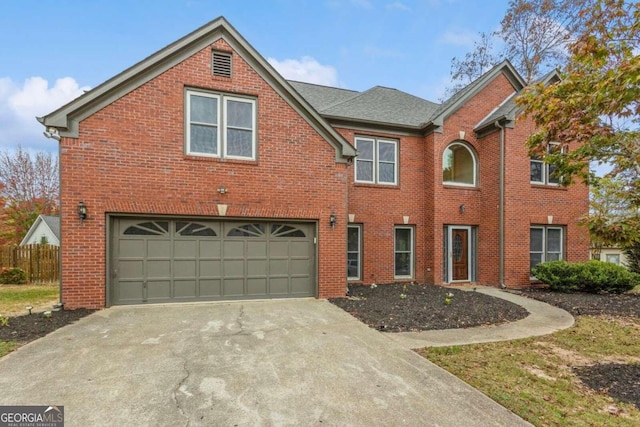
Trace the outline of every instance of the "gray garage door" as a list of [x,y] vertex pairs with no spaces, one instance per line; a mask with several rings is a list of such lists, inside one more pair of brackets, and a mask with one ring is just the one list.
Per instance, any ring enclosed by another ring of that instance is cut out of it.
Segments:
[[255,298],[303,297],[316,295],[315,270],[314,223],[298,223],[256,221],[248,222],[229,222],[182,219],[160,219],[116,218],[113,222],[111,242],[111,271],[109,300],[112,305],[126,304]]

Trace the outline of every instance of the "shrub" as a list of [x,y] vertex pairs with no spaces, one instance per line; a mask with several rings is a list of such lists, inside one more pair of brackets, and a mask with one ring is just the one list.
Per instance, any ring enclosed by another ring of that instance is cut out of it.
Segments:
[[20,268],[16,267],[3,267],[0,271],[0,284],[22,284],[26,283],[27,279],[25,271]]
[[564,261],[554,261],[540,264],[534,268],[533,273],[539,280],[548,284],[551,290],[560,292],[577,291],[596,293],[602,292],[621,293],[632,289],[640,283],[640,275],[630,272],[626,268],[610,263],[594,260],[581,263],[571,263]]

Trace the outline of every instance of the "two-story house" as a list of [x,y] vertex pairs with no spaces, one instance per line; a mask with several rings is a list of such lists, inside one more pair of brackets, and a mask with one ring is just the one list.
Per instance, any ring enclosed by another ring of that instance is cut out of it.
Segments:
[[525,87],[522,79],[507,61],[499,64],[441,105],[394,89],[377,87],[361,92],[285,80],[224,18],[218,18],[138,63],[41,119],[46,135],[59,141],[61,180],[62,257],[62,299],[67,308],[86,307],[97,308],[120,304],[258,298],[344,296],[347,284],[410,281],[432,284],[469,283],[513,287],[529,286],[531,265],[550,259],[587,260],[589,235],[575,223],[587,211],[588,192],[585,186],[559,187],[546,163],[530,157],[524,143],[534,127],[520,115],[513,98]]

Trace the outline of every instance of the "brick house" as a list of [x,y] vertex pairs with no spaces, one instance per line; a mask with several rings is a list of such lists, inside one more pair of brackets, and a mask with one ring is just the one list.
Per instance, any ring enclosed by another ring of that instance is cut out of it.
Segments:
[[379,86],[360,92],[284,80],[224,18],[218,18],[147,58],[41,119],[46,135],[59,141],[61,182],[62,252],[62,298],[66,308],[86,307],[97,308],[119,304],[255,298],[344,296],[347,283],[384,283],[402,281],[433,283],[475,283],[494,286],[522,287],[530,284],[530,265],[549,259],[587,260],[589,243],[587,232],[576,225],[577,218],[587,212],[588,189],[583,186],[559,187],[547,165],[529,157],[523,143],[534,128],[527,120],[520,120],[513,98],[525,85],[509,62],[501,63],[441,105],[392,89]]

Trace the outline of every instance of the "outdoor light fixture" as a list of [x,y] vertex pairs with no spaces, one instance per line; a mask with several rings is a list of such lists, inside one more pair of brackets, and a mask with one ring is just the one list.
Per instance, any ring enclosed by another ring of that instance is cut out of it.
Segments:
[[79,201],[81,202],[78,202],[78,216],[80,219],[82,221],[87,218],[87,208],[83,201]]
[[221,194],[225,194],[227,192],[227,188],[223,186],[220,186],[217,191]]
[[329,220],[331,228],[333,228],[335,226],[336,222],[336,215],[332,213],[330,216],[330,220]]
[[464,204],[462,204],[459,206],[459,210],[460,214],[463,214],[465,212],[466,208]]

